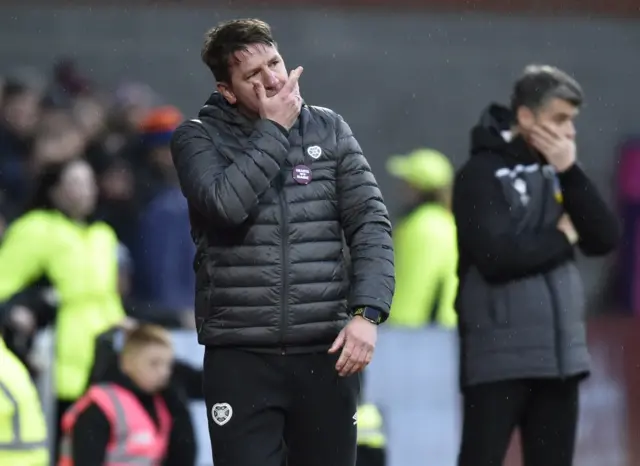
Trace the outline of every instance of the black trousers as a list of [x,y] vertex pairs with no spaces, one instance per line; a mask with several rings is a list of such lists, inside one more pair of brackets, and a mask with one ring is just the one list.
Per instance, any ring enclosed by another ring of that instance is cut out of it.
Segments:
[[513,432],[517,426],[520,430],[524,466],[572,466],[573,460],[578,417],[579,387],[579,378],[551,379],[519,380],[482,384],[464,389],[463,424],[462,440],[457,466],[502,466]]
[[233,349],[206,348],[204,362],[204,389],[214,466],[351,466],[356,466],[356,427],[354,418],[360,389],[360,376],[356,375],[344,378],[338,376],[335,367],[338,356],[324,353],[279,355],[259,353]]

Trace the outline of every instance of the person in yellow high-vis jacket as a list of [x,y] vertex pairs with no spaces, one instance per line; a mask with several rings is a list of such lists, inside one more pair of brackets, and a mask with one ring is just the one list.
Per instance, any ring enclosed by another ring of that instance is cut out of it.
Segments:
[[84,393],[92,369],[96,337],[111,327],[126,322],[125,315],[118,292],[117,239],[113,229],[103,222],[89,222],[88,219],[94,209],[96,198],[96,183],[90,166],[80,159],[59,164],[51,165],[43,169],[36,184],[36,192],[31,208],[8,227],[0,245],[0,302],[3,302],[44,276],[51,282],[58,298],[58,309],[55,328],[55,386],[58,403],[58,419],[68,407]]
[[0,335],[0,465],[13,466],[48,466],[50,461],[47,440],[47,427],[38,393],[27,369],[21,361],[9,350]]
[[458,324],[454,306],[458,283],[457,272],[458,253],[455,222],[450,207],[454,170],[446,156],[434,150],[420,149],[409,154],[390,157],[387,164],[388,173],[404,182],[407,188],[409,210],[394,228],[394,239],[396,286],[388,325],[400,327],[417,328],[433,323],[446,328],[453,328]]
[[376,405],[370,403],[360,404],[357,410],[357,459],[356,466],[386,466],[386,439],[383,429],[383,418]]
[[356,466],[386,466],[387,462],[387,446],[386,437],[384,432],[383,419],[382,415],[376,405],[372,403],[364,401],[364,389],[367,376],[367,371],[360,373],[360,382],[361,388],[358,400],[358,406],[356,415],[354,418],[357,428],[357,457]]

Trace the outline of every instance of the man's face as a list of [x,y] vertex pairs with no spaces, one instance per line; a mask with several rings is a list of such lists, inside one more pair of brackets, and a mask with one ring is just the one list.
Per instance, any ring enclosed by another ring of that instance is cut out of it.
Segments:
[[4,103],[3,114],[2,116],[6,123],[14,132],[20,136],[25,137],[30,135],[38,122],[39,100],[40,96],[36,92],[26,91],[18,95],[15,95],[7,99]]
[[172,349],[166,346],[158,344],[149,344],[130,353],[123,356],[122,367],[124,371],[142,391],[149,393],[155,393],[165,388],[167,385],[171,376],[174,361],[174,357]]
[[258,113],[258,99],[254,86],[260,82],[264,87],[267,97],[271,97],[279,92],[288,79],[287,71],[283,60],[276,47],[260,44],[249,45],[246,50],[236,52],[230,60],[230,83],[218,83],[218,89],[230,104],[236,104],[252,113]]
[[569,102],[558,98],[552,98],[538,109],[534,111],[522,106],[518,111],[518,122],[523,135],[527,138],[532,128],[536,125],[545,125],[555,130],[558,134],[570,139],[575,139],[576,133],[574,121],[579,112],[578,108]]

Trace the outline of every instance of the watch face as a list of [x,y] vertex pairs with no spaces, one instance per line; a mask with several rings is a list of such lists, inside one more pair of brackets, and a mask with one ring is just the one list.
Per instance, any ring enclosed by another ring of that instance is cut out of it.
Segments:
[[371,321],[375,323],[378,323],[380,319],[380,315],[379,311],[366,308],[362,316]]

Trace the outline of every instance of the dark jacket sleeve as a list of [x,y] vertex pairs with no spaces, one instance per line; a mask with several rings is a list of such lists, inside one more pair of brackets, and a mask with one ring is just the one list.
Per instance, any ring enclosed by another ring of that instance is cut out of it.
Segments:
[[204,216],[218,222],[231,226],[240,225],[248,218],[252,210],[258,203],[260,197],[270,186],[271,182],[280,172],[280,167],[288,155],[289,145],[286,135],[279,126],[268,120],[259,120],[243,148],[236,150],[232,161],[219,152],[200,120],[192,120],[184,123],[175,131],[171,143],[173,161],[176,168],[182,190],[189,203]]
[[105,460],[107,448],[111,435],[111,428],[109,422],[101,410],[95,405],[91,404],[85,410],[81,412],[77,419],[71,436],[72,440],[72,452],[74,465],[81,466],[102,466]]
[[563,195],[565,209],[572,221],[580,239],[579,244],[580,249],[587,255],[595,256],[607,254],[615,248],[621,235],[620,226],[614,214],[599,194],[597,189],[578,164],[574,164],[570,169],[558,175]]
[[395,286],[394,259],[389,216],[376,180],[366,159],[350,128],[339,116],[337,133],[339,161],[337,171],[337,192],[341,222],[350,254],[352,267],[351,288],[349,303],[350,308],[368,306],[382,311],[385,319],[388,315]]
[[189,400],[179,390],[169,389],[163,394],[167,407],[171,414],[173,422],[166,456],[163,462],[163,466],[194,466],[196,462],[197,450],[196,437],[189,407]]
[[518,232],[500,183],[495,176],[496,167],[487,160],[472,159],[457,175],[454,187],[453,208],[461,250],[468,254],[482,276],[490,282],[511,280],[545,271],[572,257],[573,248],[564,234],[556,228],[535,232],[531,231]]

